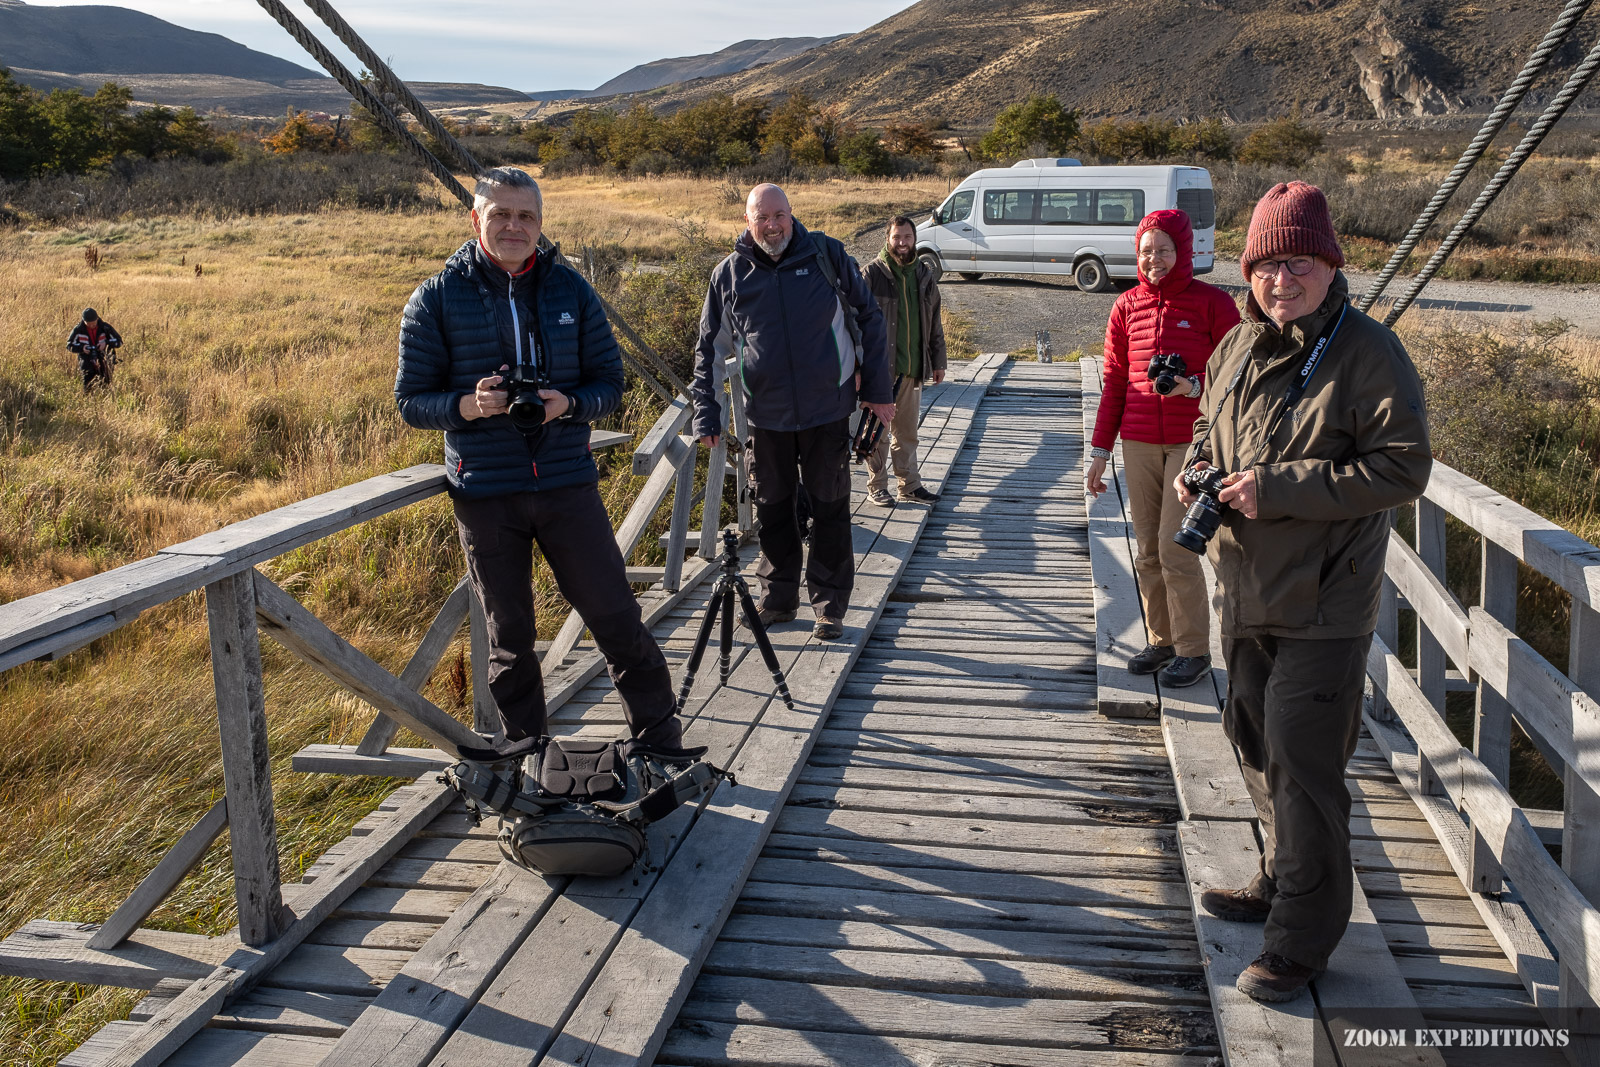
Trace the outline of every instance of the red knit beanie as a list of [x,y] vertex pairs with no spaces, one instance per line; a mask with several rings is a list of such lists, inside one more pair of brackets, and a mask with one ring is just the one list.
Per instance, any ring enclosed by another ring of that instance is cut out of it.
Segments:
[[1344,257],[1336,236],[1331,216],[1324,194],[1318,187],[1299,181],[1277,184],[1264,195],[1254,209],[1241,262],[1241,269],[1247,278],[1255,261],[1270,258],[1286,258],[1296,255],[1314,255],[1324,258],[1337,268],[1344,265]]

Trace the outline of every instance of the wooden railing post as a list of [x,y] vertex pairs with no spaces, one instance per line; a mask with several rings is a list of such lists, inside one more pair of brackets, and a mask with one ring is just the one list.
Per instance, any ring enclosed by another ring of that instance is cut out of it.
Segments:
[[685,446],[685,452],[677,465],[663,577],[663,589],[669,592],[676,592],[680,586],[693,503],[693,487],[698,447],[693,437],[679,437]]
[[284,926],[261,662],[252,571],[247,569],[206,586],[214,681],[234,870],[240,939],[253,947],[274,941]]
[[701,534],[698,554],[705,559],[713,559],[720,551],[721,508],[724,482],[727,472],[729,411],[724,405],[721,430],[717,445],[710,450],[701,525]]
[[470,654],[472,677],[471,681],[474,725],[475,732],[493,735],[501,729],[501,723],[497,706],[488,684],[489,645],[485,613],[476,591],[469,586],[470,597],[469,604]]
[[[1446,711],[1445,656],[1442,646],[1427,627],[1419,611],[1415,622],[1417,643],[1418,685],[1428,700],[1442,717]],[[1445,513],[1439,505],[1424,497],[1416,501],[1416,528],[1418,556],[1431,573],[1442,580],[1445,575]],[[1434,767],[1425,758],[1421,761],[1423,790],[1427,793],[1437,795],[1445,792]]]
[[747,462],[748,450],[751,446],[748,427],[745,415],[742,385],[737,379],[730,379],[730,404],[732,416],[732,432],[741,444],[736,475],[736,493],[738,524],[741,532],[750,532],[754,527],[753,505],[750,494]]
[[[1583,781],[1575,760],[1568,762],[1564,776],[1564,804],[1561,866],[1578,890],[1591,903],[1600,902],[1600,797]],[[1568,677],[1592,696],[1600,695],[1600,613],[1574,598],[1571,614]],[[1560,973],[1559,1005],[1576,1013],[1571,1022],[1580,1033],[1572,1035],[1580,1064],[1600,1062],[1600,1043],[1592,1033],[1600,1023],[1594,991],[1586,991],[1573,970],[1563,962]],[[1600,737],[1586,736],[1575,729],[1575,749],[1600,743]],[[1589,946],[1590,953],[1600,953],[1600,946]]]
[[[1476,707],[1472,750],[1502,785],[1509,783],[1512,720],[1510,703],[1479,675],[1476,679]],[[1482,538],[1479,602],[1484,611],[1514,631],[1516,619],[1518,570],[1516,558],[1486,538]],[[1474,830],[1473,838],[1474,848],[1471,864],[1472,888],[1480,893],[1498,893],[1502,887],[1502,869],[1482,835]]]

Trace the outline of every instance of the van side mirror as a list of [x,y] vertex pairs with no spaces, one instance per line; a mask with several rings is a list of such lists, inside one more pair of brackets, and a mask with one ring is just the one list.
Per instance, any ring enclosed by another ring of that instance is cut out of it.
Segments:
[[943,205],[935,209],[932,215],[932,221],[937,225],[943,225],[946,221]]

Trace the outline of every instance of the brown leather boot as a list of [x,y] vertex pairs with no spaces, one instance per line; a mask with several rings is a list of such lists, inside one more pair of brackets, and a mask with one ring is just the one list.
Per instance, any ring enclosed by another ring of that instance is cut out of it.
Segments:
[[1246,889],[1228,890],[1210,889],[1201,894],[1201,906],[1213,916],[1227,921],[1247,923],[1264,922],[1270,913],[1271,907],[1269,902],[1251,893]]
[[1257,1001],[1278,1003],[1294,1000],[1305,991],[1310,981],[1320,973],[1312,968],[1302,965],[1270,951],[1264,951],[1239,976],[1236,988]]

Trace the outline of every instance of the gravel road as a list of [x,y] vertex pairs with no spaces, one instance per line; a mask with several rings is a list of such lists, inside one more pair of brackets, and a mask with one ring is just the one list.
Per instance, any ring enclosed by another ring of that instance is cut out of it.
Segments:
[[[1049,329],[1055,353],[1064,354],[1080,348],[1093,355],[1102,349],[1105,325],[1119,289],[1100,294],[1080,293],[1068,278],[987,274],[974,283],[947,272],[940,286],[945,304],[968,315],[974,323],[972,341],[982,351],[1011,351],[1033,345],[1035,329]],[[1600,339],[1600,287],[1434,280],[1413,305],[1416,310],[1458,313],[1465,318],[1492,322],[1518,316],[1540,320],[1562,317],[1587,336]],[[1236,261],[1228,261],[1202,279],[1237,294],[1245,289]],[[862,263],[879,252],[880,231],[862,236],[850,249]],[[1352,290],[1359,294],[1376,276],[1363,271],[1348,274]],[[1400,277],[1385,292],[1398,297],[1410,282]],[[1379,312],[1387,308],[1387,301],[1380,301]]]

